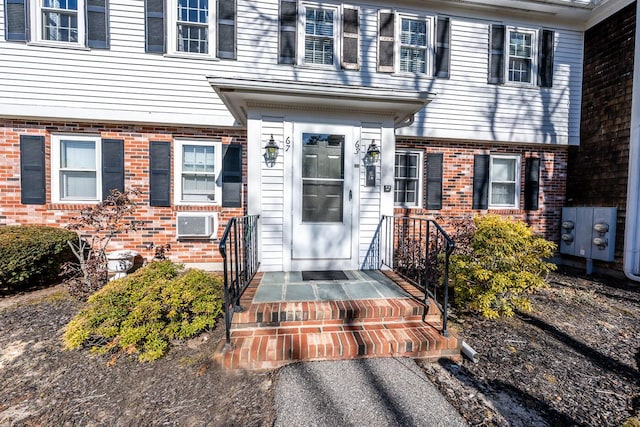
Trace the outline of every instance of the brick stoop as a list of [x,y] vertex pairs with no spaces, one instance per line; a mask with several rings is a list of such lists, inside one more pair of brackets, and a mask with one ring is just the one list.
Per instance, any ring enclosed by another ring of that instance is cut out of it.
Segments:
[[263,370],[276,368],[298,361],[336,360],[371,357],[409,357],[434,361],[443,357],[455,360],[460,360],[461,339],[451,330],[448,338],[441,335],[440,313],[433,303],[423,323],[422,319],[423,304],[411,298],[377,299],[338,301],[281,302],[251,304],[261,277],[259,272],[243,295],[241,304],[245,311],[234,314],[231,335],[231,343],[227,347],[223,338],[218,346],[215,357],[218,364],[227,369]]

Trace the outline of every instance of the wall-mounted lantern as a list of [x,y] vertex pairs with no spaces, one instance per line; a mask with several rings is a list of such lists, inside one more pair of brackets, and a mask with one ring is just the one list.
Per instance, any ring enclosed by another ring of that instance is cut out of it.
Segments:
[[267,144],[264,148],[264,155],[265,163],[269,168],[274,166],[278,156],[279,148],[274,139],[272,134]]
[[380,158],[380,149],[376,142],[374,138],[369,146],[365,155],[365,159],[364,160],[366,165],[373,165],[377,164]]

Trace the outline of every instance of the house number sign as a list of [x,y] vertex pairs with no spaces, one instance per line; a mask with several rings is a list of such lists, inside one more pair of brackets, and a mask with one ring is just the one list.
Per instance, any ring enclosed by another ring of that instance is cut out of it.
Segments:
[[285,152],[288,152],[290,150],[291,146],[291,141],[289,137],[287,137],[285,141]]
[[355,147],[355,153],[357,156],[360,152],[360,142],[361,141],[357,140],[354,145]]

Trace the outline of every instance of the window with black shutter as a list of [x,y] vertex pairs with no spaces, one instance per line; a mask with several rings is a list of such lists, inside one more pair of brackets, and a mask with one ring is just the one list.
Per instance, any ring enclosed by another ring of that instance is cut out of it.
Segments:
[[150,142],[149,160],[150,166],[149,165],[150,206],[170,206],[170,194],[171,176],[170,172],[171,156],[171,144],[167,142],[155,141]]
[[297,0],[280,0],[279,19],[279,30],[278,63],[283,64],[295,64],[296,60],[296,42],[297,24]]
[[437,36],[436,45],[435,65],[434,76],[438,78],[450,78],[450,18],[446,17],[437,17],[436,32]]
[[432,209],[437,210],[442,209],[442,205],[443,195],[442,191],[443,183],[443,153],[427,153],[427,201],[426,205],[427,209]]
[[489,171],[490,155],[474,155],[473,182],[473,196],[472,209],[488,209],[489,178]]
[[222,207],[242,207],[242,146],[238,144],[232,144],[230,145],[223,145],[222,180]]
[[151,53],[165,53],[165,15],[164,0],[145,0],[145,51]]
[[26,41],[28,38],[27,31],[28,33],[28,27],[27,4],[26,0],[6,0],[5,5],[5,38],[9,41]]
[[539,53],[538,84],[541,87],[552,87],[553,81],[554,48],[554,32],[549,30],[542,30],[540,33],[540,40],[539,44],[540,54]]
[[45,152],[45,141],[44,136],[34,135],[20,135],[20,171],[21,193],[21,204],[35,204],[40,205],[46,203]]
[[342,58],[341,64],[343,69],[355,70],[359,69],[359,29],[360,25],[359,20],[359,10],[356,8],[343,7],[343,19]]
[[108,16],[107,9],[107,0],[87,0],[87,45],[92,48],[105,49],[109,48]]
[[124,193],[124,141],[115,139],[102,139],[102,198],[105,199],[110,193],[114,189]]
[[504,60],[505,38],[505,26],[495,24],[490,26],[489,65],[489,69],[488,84],[504,84],[504,67],[505,69]]
[[524,210],[537,210],[539,207],[539,194],[540,158],[527,158],[525,165],[525,175],[524,198]]
[[217,56],[224,59],[236,59],[236,0],[218,0],[218,14],[217,18],[218,24],[218,35],[217,39],[218,43]]

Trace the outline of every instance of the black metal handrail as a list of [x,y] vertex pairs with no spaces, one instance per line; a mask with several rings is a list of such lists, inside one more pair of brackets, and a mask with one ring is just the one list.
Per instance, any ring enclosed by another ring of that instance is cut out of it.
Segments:
[[380,264],[388,267],[418,288],[424,292],[424,302],[427,309],[431,298],[442,312],[443,319],[442,335],[448,336],[447,324],[448,314],[449,284],[449,258],[454,249],[454,242],[435,220],[426,218],[383,216],[379,225]]
[[240,304],[240,297],[259,268],[260,263],[258,253],[258,214],[231,218],[228,222],[219,244],[219,251],[222,256],[224,268],[224,306],[226,333],[226,343],[230,344],[230,332],[233,313],[242,311]]

